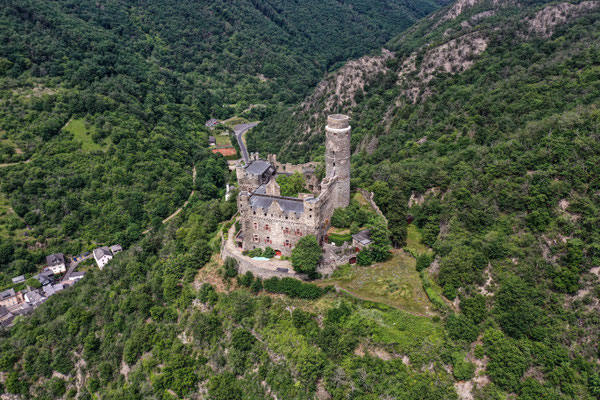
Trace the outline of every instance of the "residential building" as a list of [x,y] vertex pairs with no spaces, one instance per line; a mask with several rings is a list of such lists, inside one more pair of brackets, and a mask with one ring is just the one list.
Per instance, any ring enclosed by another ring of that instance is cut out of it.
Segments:
[[121,246],[122,245],[116,244],[111,246],[110,245],[110,249],[114,257],[115,254],[116,256],[116,253],[121,252],[123,250]]
[[0,306],[6,306],[6,307],[15,305],[19,304],[23,302],[23,296],[21,292],[17,292],[16,294],[13,288],[0,292]]
[[98,248],[93,251],[94,258],[100,270],[102,270],[107,263],[113,258],[112,252],[110,250],[107,246],[103,246],[103,247]]
[[68,280],[74,282],[81,280],[85,275],[85,272],[81,271],[82,272],[74,272],[70,275]]
[[17,284],[25,282],[25,278],[24,275],[22,275],[12,278],[12,282],[13,284]]
[[209,136],[208,138],[208,142],[209,146],[216,146],[216,138],[213,136]]
[[65,258],[62,253],[56,253],[58,254],[53,254],[46,257],[46,260],[48,268],[51,271],[55,274],[60,274],[66,272],[66,267]]

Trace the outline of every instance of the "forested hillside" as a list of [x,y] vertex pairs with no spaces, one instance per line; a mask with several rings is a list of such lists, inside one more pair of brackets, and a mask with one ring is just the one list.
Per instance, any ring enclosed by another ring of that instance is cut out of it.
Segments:
[[390,196],[404,195],[415,224],[424,231],[424,241],[435,250],[435,261],[425,270],[443,289],[443,293],[461,312],[448,318],[445,326],[454,343],[485,367],[478,378],[456,385],[468,395],[478,398],[502,398],[509,392],[524,398],[598,398],[600,392],[598,371],[600,299],[599,270],[600,150],[598,139],[600,116],[600,4],[596,1],[572,2],[510,2],[458,1],[388,43],[382,55],[355,61],[326,80],[300,105],[270,118],[249,136],[250,150],[275,151],[285,161],[304,161],[322,154],[323,122],[328,112],[352,113],[352,185],[374,189],[379,206],[387,213]]
[[0,250],[0,268],[13,275],[33,271],[46,252],[74,253],[101,243],[119,242],[126,246],[138,239],[143,231],[169,215],[187,199],[192,189],[192,168],[198,168],[197,194],[206,199],[222,194],[227,177],[221,170],[224,160],[206,151],[206,119],[241,115],[254,120],[263,118],[276,104],[289,104],[302,98],[323,75],[345,59],[367,53],[439,6],[432,0],[403,1],[387,0],[370,7],[364,0],[299,2],[255,0],[215,1],[70,1],[3,1],[0,11]]

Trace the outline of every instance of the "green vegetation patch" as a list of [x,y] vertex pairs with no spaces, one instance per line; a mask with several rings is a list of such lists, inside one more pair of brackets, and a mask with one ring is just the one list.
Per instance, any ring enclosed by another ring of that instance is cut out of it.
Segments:
[[82,118],[78,119],[73,119],[68,122],[63,129],[63,131],[73,134],[75,141],[81,143],[81,150],[85,152],[89,152],[97,150],[105,151],[110,146],[110,138],[105,139],[105,143],[101,144],[97,143],[93,140],[94,133],[96,132],[96,128],[92,124],[87,123],[85,119]]
[[402,251],[394,251],[393,256],[390,260],[370,267],[352,266],[348,265],[341,267],[334,274],[332,278],[324,280],[327,284],[335,284],[347,290],[352,294],[362,299],[379,302],[416,314],[428,314],[433,308],[423,288],[419,275],[415,269],[416,262],[414,258]]

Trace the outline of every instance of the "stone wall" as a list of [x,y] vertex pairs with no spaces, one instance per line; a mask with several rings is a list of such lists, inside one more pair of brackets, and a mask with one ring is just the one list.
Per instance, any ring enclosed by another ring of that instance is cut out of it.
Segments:
[[375,194],[364,189],[358,188],[357,191],[362,194],[364,198],[368,201],[372,208],[385,220],[386,224],[388,223],[387,219],[383,213],[379,208],[373,199]]

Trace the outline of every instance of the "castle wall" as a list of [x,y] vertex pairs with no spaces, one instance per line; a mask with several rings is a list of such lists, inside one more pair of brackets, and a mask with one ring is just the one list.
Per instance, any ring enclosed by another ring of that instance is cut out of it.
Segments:
[[[300,165],[284,164],[277,162],[275,155],[269,155],[269,161],[279,172],[291,173],[300,172],[312,179],[306,181],[318,187],[318,197],[306,196],[297,200],[284,199],[287,201],[303,201],[303,211],[298,214],[290,210],[296,210],[293,203],[286,208],[286,213],[277,202],[278,196],[273,196],[275,188],[268,189],[273,201],[268,209],[257,208],[253,209],[250,204],[251,191],[263,183],[260,178],[249,174],[240,166],[236,170],[240,187],[238,198],[238,207],[241,217],[243,236],[243,250],[271,247],[285,255],[290,255],[292,249],[302,236],[315,235],[320,242],[329,228],[332,215],[335,208],[346,207],[350,200],[350,132],[349,117],[337,114],[328,117],[326,129],[326,175],[322,182],[318,183],[314,171],[317,163],[309,163]],[[261,199],[259,203],[253,202],[253,204],[263,204]],[[252,196],[262,196],[256,193]]]

